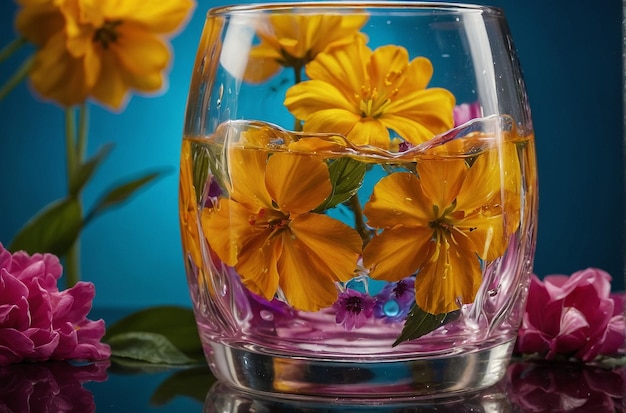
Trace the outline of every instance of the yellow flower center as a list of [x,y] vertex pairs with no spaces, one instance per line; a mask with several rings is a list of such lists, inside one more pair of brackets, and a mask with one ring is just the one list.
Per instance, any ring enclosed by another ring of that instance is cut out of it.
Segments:
[[249,220],[250,225],[264,228],[268,228],[273,231],[282,229],[288,226],[290,219],[289,214],[283,214],[278,211],[265,208],[261,208],[257,214],[251,216]]
[[120,35],[116,31],[117,26],[123,23],[121,20],[116,20],[114,21],[108,21],[104,23],[104,25],[96,30],[93,37],[93,43],[100,43],[104,49],[108,48],[109,44],[116,42]]
[[359,108],[361,117],[369,117],[375,119],[379,118],[385,111],[391,102],[392,98],[398,93],[398,89],[393,89],[390,94],[380,93],[376,87],[362,85],[359,93],[355,93],[356,100],[359,101]]

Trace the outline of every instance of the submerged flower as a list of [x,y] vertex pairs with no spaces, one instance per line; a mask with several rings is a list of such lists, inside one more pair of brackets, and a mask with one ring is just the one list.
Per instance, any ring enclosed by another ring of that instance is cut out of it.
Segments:
[[338,292],[334,282],[346,282],[352,278],[361,249],[361,239],[356,231],[339,221],[322,214],[311,212],[331,194],[332,186],[328,169],[322,159],[281,152],[270,155],[264,150],[234,148],[230,151],[229,180],[233,185],[226,189],[231,198],[220,198],[214,208],[205,208],[202,213],[202,225],[210,246],[224,263],[235,267],[243,282],[252,292],[271,301],[277,294],[297,310],[312,311],[329,306],[336,300]]
[[180,27],[195,4],[190,0],[169,0],[147,3],[136,0],[122,2],[115,0],[20,0],[21,9],[16,20],[17,29],[25,37],[38,46],[30,73],[30,78],[35,89],[43,96],[66,106],[83,103],[89,96],[105,105],[117,109],[123,106],[128,91],[157,92],[163,86],[163,73],[169,64],[170,50],[164,36],[172,33]]
[[193,143],[184,139],[181,151],[179,189],[179,218],[182,231],[182,242],[183,250],[195,267],[199,269],[203,268],[200,242],[201,244],[200,232],[198,226],[199,213],[197,195],[193,180],[193,153],[192,149]]
[[[425,159],[417,164],[417,174],[398,172],[381,179],[374,188],[372,195],[364,210],[369,226],[383,230],[371,240],[364,250],[363,262],[373,278],[389,281],[397,281],[416,273],[415,284],[416,303],[423,310],[432,314],[447,313],[458,309],[461,304],[472,302],[481,282],[481,261],[491,261],[503,255],[508,244],[508,236],[517,227],[506,220],[517,222],[519,201],[514,194],[509,194],[509,185],[500,182],[501,175],[519,176],[519,164],[513,149],[501,151],[504,158],[499,163],[498,151],[490,150],[476,157],[471,165],[463,159]],[[501,162],[508,172],[500,174]]]
[[273,14],[266,21],[262,22],[257,30],[257,34],[261,42],[250,51],[244,79],[249,82],[260,82],[266,80],[278,72],[281,67],[293,67],[298,71],[319,54],[328,48],[353,42],[359,30],[367,22],[368,16],[363,14],[345,15],[319,15]]
[[57,257],[50,254],[35,254],[30,256],[23,252],[18,252],[13,255],[0,244],[0,324],[0,366],[21,361],[38,361],[50,359],[70,359],[93,360],[106,359],[111,355],[109,346],[100,342],[105,332],[104,320],[92,321],[86,318],[95,294],[94,284],[86,282],[78,282],[74,287],[60,292],[57,287],[57,281],[61,276],[62,268]]
[[614,300],[610,295],[610,274],[598,269],[590,268],[574,273],[570,277],[563,275],[548,275],[542,281],[534,275],[531,280],[525,314],[518,334],[517,351],[524,353],[537,353],[547,359],[552,359],[558,356],[574,357],[586,362],[592,360],[599,355],[614,355],[623,347],[626,336],[626,326],[622,300]]
[[361,38],[345,46],[333,48],[330,52],[321,54],[305,68],[309,80],[293,85],[286,93],[285,105],[293,115],[304,122],[304,131],[337,133],[345,136],[355,145],[371,145],[386,149],[391,147],[392,141],[389,129],[405,140],[413,144],[419,144],[451,128],[453,123],[454,96],[447,90],[440,88],[427,88],[433,73],[432,63],[426,57],[418,57],[409,62],[408,50],[396,45],[382,46],[372,52]]
[[376,300],[376,304],[374,310],[374,315],[378,318],[383,318],[385,322],[395,322],[404,320],[408,314],[415,300],[414,279],[412,276],[393,283],[387,283],[383,289],[375,296]]
[[347,289],[339,295],[338,300],[333,304],[333,308],[336,312],[336,321],[339,325],[343,323],[346,329],[350,330],[361,327],[365,324],[368,319],[372,317],[376,300],[368,295],[352,289]]

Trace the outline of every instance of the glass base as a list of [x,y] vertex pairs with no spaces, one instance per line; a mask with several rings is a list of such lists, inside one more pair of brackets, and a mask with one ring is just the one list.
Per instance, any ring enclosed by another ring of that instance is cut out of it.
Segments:
[[383,359],[345,359],[313,358],[263,353],[252,349],[232,347],[217,343],[212,343],[208,349],[209,365],[218,379],[237,388],[256,393],[277,394],[284,398],[309,400],[313,397],[342,397],[347,403],[350,399],[369,400],[390,398],[399,399],[412,399],[441,397],[478,391],[494,385],[504,377],[515,341],[509,341],[488,347],[473,348],[448,354],[441,354],[425,357],[387,360]]

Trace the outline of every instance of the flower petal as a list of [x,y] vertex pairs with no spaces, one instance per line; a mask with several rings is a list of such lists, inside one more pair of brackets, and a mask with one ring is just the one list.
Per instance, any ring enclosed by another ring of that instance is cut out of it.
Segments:
[[328,168],[321,158],[309,157],[282,152],[273,154],[269,159],[267,165],[267,172],[265,176],[265,185],[271,197],[276,203],[280,210],[292,213],[302,213],[312,210],[319,205],[331,194],[332,188]]
[[363,265],[370,270],[369,274],[372,278],[387,281],[399,281],[410,275],[414,274],[424,263],[428,259],[433,231],[431,228],[424,227],[408,228],[402,226],[386,230],[374,237],[365,248],[363,254]]
[[282,237],[283,253],[279,262],[280,286],[289,304],[295,308],[304,311],[316,311],[322,308],[329,307],[337,299],[338,291],[333,281],[328,274],[320,273],[318,264],[319,256],[310,256],[308,248],[301,248],[298,240],[293,240],[288,232],[283,232]]
[[415,280],[416,296],[416,302],[419,307],[428,313],[435,314],[447,313],[459,309],[460,305],[473,302],[481,282],[481,274],[480,264],[468,241],[462,234],[457,233],[449,235],[438,234],[435,241],[436,245],[431,258],[422,268],[417,275]]
[[301,250],[306,251],[307,261],[313,262],[305,265],[312,265],[318,272],[318,276],[322,276],[332,280],[346,282],[353,278],[357,260],[361,252],[362,240],[356,231],[342,222],[321,214],[307,213],[296,217],[290,224],[291,236],[295,238],[294,243]]
[[457,197],[467,174],[468,167],[464,160],[454,159],[438,159],[434,160],[425,160],[417,164],[417,171],[420,178],[420,183],[425,196],[431,201],[431,205],[436,205],[438,208],[438,218],[448,208],[449,208]]
[[432,204],[423,192],[418,179],[415,175],[408,173],[395,173],[381,179],[375,186],[370,199],[364,207],[364,214],[368,219],[368,225],[375,228],[390,228],[399,224],[405,227],[423,227],[428,228],[430,222],[434,217]]

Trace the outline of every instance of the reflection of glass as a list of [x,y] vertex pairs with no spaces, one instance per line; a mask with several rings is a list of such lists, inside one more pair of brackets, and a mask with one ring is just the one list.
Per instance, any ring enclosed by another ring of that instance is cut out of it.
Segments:
[[411,413],[415,412],[450,413],[502,413],[511,411],[511,405],[508,400],[503,386],[499,385],[493,386],[480,392],[463,396],[453,396],[439,400],[417,400],[402,402],[390,400],[378,401],[368,401],[324,400],[289,400],[276,397],[254,395],[236,390],[219,382],[210,391],[205,402],[203,413],[347,413]]
[[188,279],[200,333],[210,366],[221,381],[256,391],[339,396],[412,396],[476,390],[493,385],[504,375],[520,320],[534,252],[536,181],[533,130],[522,78],[503,15],[499,10],[477,6],[341,2],[250,6],[215,9],[208,14],[192,78],[181,157],[180,216]]
[[31,412],[43,413],[76,412],[87,413],[96,411],[93,394],[82,386],[89,381],[104,382],[107,378],[106,370],[109,365],[109,361],[92,363],[84,365],[75,365],[60,361],[51,361],[30,364],[26,363],[0,366],[0,412],[26,413]]
[[622,367],[611,369],[588,365],[572,363],[568,364],[532,362],[513,363],[509,368],[507,375],[507,391],[510,395],[513,403],[524,413],[538,412],[553,413],[619,412],[626,411],[626,368]]

